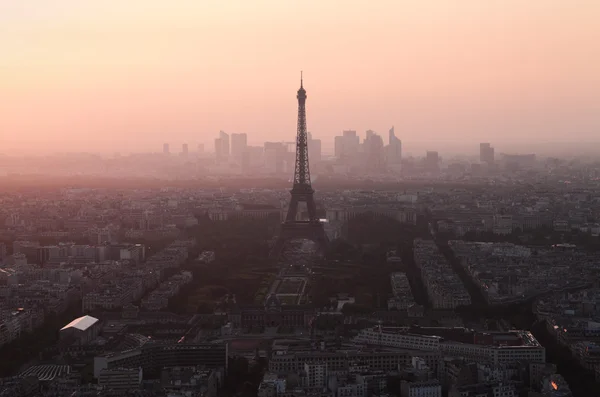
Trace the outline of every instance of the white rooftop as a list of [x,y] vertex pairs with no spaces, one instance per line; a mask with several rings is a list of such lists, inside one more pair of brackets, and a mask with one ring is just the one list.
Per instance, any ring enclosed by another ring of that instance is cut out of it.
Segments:
[[99,321],[98,319],[91,316],[86,315],[81,317],[80,317],[72,321],[61,329],[61,331],[70,328],[75,328],[79,330],[84,331]]

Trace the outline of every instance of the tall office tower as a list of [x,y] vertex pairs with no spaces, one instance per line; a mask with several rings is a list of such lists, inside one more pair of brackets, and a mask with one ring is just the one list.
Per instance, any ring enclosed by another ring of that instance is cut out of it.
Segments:
[[343,136],[348,139],[351,140],[358,140],[358,136],[356,131],[354,130],[344,130],[343,132]]
[[220,138],[215,138],[214,143],[215,159],[217,162],[221,162],[223,160],[222,147],[222,139]]
[[358,136],[356,131],[352,130],[343,131],[344,141],[344,156],[350,157],[354,157],[359,152],[360,142],[360,137]]
[[285,164],[287,149],[284,143],[280,142],[264,142],[264,167],[266,172],[270,174],[280,174],[284,172],[285,168]]
[[188,144],[186,143],[185,142],[182,146],[182,150],[181,154],[184,156],[187,156],[189,151],[188,148]]
[[170,148],[168,143],[164,143],[163,146],[163,154],[169,154],[170,152]]
[[491,147],[490,143],[480,143],[480,162],[490,164],[494,162],[494,149],[495,148]]
[[338,159],[350,160],[355,159],[360,147],[360,139],[355,130],[347,130],[342,132],[342,136],[335,136],[335,154]]
[[322,149],[321,140],[319,139],[314,139],[313,140],[312,135],[309,131],[308,136],[308,147],[313,164],[321,162],[322,156]]
[[397,164],[401,163],[402,155],[402,149],[401,140],[396,137],[395,133],[393,125],[389,132],[389,139],[388,154],[387,158],[389,164]]
[[227,162],[229,157],[230,149],[229,135],[220,130],[219,137],[215,139],[215,154],[217,162]]
[[425,168],[430,171],[438,171],[439,169],[439,155],[437,151],[428,151],[426,152],[425,163]]
[[364,142],[365,165],[365,169],[372,171],[379,172],[385,170],[385,160],[383,139],[377,134],[370,130],[367,133],[367,137]]
[[243,157],[247,149],[247,134],[243,133],[231,133],[231,156],[233,160],[239,164],[242,164]]
[[334,139],[334,155],[337,159],[341,159],[344,155],[344,137],[342,136],[335,136]]
[[203,143],[199,143],[197,147],[197,151],[199,154],[203,154],[204,152],[204,145]]
[[220,131],[219,136],[220,139],[222,139],[222,151],[224,155],[228,158],[230,154],[230,138],[228,134],[223,131]]
[[265,151],[263,146],[248,146],[247,150],[249,167],[256,168],[265,168]]

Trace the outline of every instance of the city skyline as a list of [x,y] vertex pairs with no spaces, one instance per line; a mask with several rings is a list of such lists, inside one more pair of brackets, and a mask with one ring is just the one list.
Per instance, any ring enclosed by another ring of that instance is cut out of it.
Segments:
[[600,32],[594,25],[600,14],[598,4],[538,1],[473,2],[427,1],[416,4],[405,2],[349,3],[293,2],[261,1],[251,6],[243,2],[179,2],[177,6],[158,0],[142,2],[80,2],[61,0],[48,5],[0,4],[0,19],[5,30],[0,44],[6,51],[2,63],[5,72],[0,76],[3,152],[93,151],[108,152],[154,151],[167,140],[209,145],[218,130],[246,133],[256,141],[279,141],[293,139],[295,104],[293,93],[299,70],[303,68],[311,98],[309,107],[311,132],[326,144],[343,129],[374,130],[383,135],[393,124],[402,142],[493,142],[497,145],[537,142],[595,142],[600,125],[597,115],[600,89],[598,47]]
[[600,396],[600,28],[600,3],[587,0],[376,0],[224,0],[60,0],[33,2],[0,0],[0,332],[0,396],[61,396],[350,397]]

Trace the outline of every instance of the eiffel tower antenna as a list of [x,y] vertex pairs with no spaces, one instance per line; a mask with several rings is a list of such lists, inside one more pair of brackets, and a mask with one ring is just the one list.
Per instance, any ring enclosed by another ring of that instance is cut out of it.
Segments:
[[[276,243],[271,253],[271,256],[279,256],[283,250],[283,246],[286,240],[297,238],[304,238],[317,242],[322,251],[328,242],[323,225],[318,218],[311,183],[308,149],[308,140],[305,105],[307,96],[306,91],[303,86],[303,73],[301,70],[301,85],[297,93],[298,107],[296,151],[296,156],[294,176],[290,203],[286,217]],[[306,203],[308,215],[308,220],[298,220],[298,206],[300,202]]]

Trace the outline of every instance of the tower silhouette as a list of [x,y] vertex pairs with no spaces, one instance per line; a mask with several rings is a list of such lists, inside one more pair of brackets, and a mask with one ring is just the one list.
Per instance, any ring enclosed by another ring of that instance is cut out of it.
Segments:
[[[323,251],[328,241],[322,224],[316,214],[316,205],[314,199],[314,190],[311,185],[310,171],[308,151],[308,137],[306,123],[306,112],[305,107],[306,97],[306,91],[303,86],[303,79],[301,73],[301,86],[297,93],[298,105],[298,113],[296,147],[296,156],[294,177],[290,203],[286,217],[284,222],[282,223],[280,233],[271,253],[271,257],[279,257],[286,241],[297,238],[300,239],[308,239],[316,242]],[[308,220],[298,220],[298,207],[301,202],[306,203],[308,215]]]

